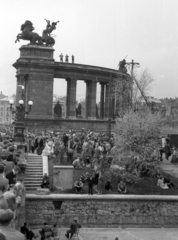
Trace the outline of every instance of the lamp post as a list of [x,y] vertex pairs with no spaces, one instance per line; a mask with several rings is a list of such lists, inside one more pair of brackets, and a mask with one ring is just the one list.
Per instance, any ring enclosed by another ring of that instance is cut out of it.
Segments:
[[9,101],[10,105],[10,112],[11,110],[12,114],[15,114],[14,129],[14,141],[17,145],[19,144],[23,144],[25,139],[24,138],[24,132],[25,126],[24,128],[25,115],[29,114],[31,110],[33,103],[34,102],[30,101],[28,103],[29,108],[27,112],[25,109],[24,102],[23,100],[19,100],[19,106],[16,106],[16,107],[15,111],[13,108],[13,104],[14,104],[13,100],[11,100]]

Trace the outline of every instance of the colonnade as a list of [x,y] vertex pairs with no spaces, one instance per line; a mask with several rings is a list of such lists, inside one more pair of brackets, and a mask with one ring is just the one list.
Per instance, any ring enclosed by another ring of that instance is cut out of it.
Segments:
[[[85,80],[86,87],[85,104],[86,107],[85,112],[85,116],[82,116],[86,119],[88,119],[92,120],[96,119],[96,107],[97,87],[97,81],[95,80]],[[75,78],[68,78],[66,79],[67,83],[66,106],[66,118],[71,119],[75,119],[76,117],[76,97],[77,83],[77,79]],[[100,114],[100,119],[108,119],[111,115],[112,104],[109,95],[109,83],[105,82],[99,82],[101,86],[100,99],[100,111],[99,116]]]

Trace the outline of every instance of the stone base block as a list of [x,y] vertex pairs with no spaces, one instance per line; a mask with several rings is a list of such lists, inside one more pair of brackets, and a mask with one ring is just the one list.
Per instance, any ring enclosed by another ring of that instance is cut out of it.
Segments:
[[86,119],[91,120],[96,120],[96,117],[89,117]]
[[73,166],[53,166],[53,173],[54,171],[53,178],[53,184],[56,189],[61,190],[69,189],[73,188],[73,170],[74,170]]
[[76,116],[67,116],[68,119],[76,119]]
[[37,188],[36,194],[39,195],[49,195],[50,194],[50,190],[49,189],[41,188]]

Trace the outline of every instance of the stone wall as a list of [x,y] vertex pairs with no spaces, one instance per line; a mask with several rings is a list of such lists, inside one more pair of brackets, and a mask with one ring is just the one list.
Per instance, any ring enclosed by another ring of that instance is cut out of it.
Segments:
[[57,223],[61,226],[69,226],[74,217],[78,217],[82,225],[83,226],[100,227],[116,227],[124,225],[137,226],[174,226],[178,224],[178,197],[174,196],[154,196],[122,195],[99,195],[95,196],[79,195],[59,195],[53,194],[46,196],[37,196],[30,194],[32,195],[27,195],[26,210],[26,220],[31,226],[42,225],[45,220],[50,224]]
[[[80,131],[81,133],[82,128],[94,130],[96,132],[107,132],[108,130],[108,120],[90,120],[76,119],[78,120],[70,119],[47,119],[41,118],[43,119],[38,118],[34,119],[30,118],[30,114],[26,120],[25,119],[25,124],[26,128],[33,129],[46,129],[47,131],[51,130],[62,131],[68,131],[69,129],[73,129],[76,131]],[[115,122],[113,121],[111,121],[111,129],[113,130]]]

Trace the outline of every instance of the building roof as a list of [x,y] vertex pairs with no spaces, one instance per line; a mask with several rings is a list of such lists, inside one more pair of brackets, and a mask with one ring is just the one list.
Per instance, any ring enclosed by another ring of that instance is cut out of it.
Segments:
[[10,100],[14,100],[14,98],[12,97],[5,96],[4,98],[0,99],[1,102],[9,102]]
[[1,90],[0,95],[0,100],[6,97],[4,94],[3,95]]

